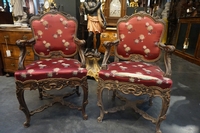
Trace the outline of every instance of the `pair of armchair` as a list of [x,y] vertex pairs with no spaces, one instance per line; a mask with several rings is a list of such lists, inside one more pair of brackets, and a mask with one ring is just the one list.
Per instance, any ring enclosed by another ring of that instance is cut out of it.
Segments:
[[[118,40],[111,42],[103,42],[106,49],[102,64],[101,69],[98,73],[99,77],[98,79],[97,94],[98,101],[97,103],[100,108],[100,115],[97,120],[100,122],[104,119],[104,114],[111,113],[124,109],[129,106],[131,107],[145,118],[156,124],[156,132],[161,133],[160,126],[161,122],[165,119],[170,100],[170,88],[172,85],[172,80],[169,78],[171,74],[171,55],[175,49],[172,45],[165,45],[160,43],[165,27],[164,22],[156,20],[144,12],[140,12],[120,19],[118,20],[117,27]],[[51,106],[55,103],[59,102],[63,105],[78,109],[82,112],[83,119],[87,119],[87,115],[85,109],[88,102],[88,93],[87,72],[83,50],[85,42],[84,40],[80,40],[76,37],[77,29],[77,23],[76,19],[68,15],[66,15],[54,10],[50,10],[50,11],[40,16],[36,16],[31,18],[30,22],[34,37],[32,40],[18,40],[17,43],[21,51],[19,59],[19,66],[18,71],[15,72],[16,84],[16,94],[20,105],[20,109],[26,114],[26,120],[24,124],[27,128],[30,124],[30,117],[36,113],[40,112]],[[135,96],[148,95],[151,101],[152,97],[159,96],[162,100],[162,107],[158,118],[153,118],[137,107],[137,105],[142,103],[145,101],[130,101],[126,98],[126,94],[131,94]],[[52,102],[30,112],[25,102],[24,93],[25,90],[37,90],[39,91],[39,96],[41,99],[45,98],[49,98],[53,99]],[[114,107],[110,109],[105,109],[102,94],[104,89],[113,90],[113,98],[117,97],[123,101],[127,101],[125,105],[118,107]],[[32,45],[37,60],[31,64],[25,67],[24,63],[27,45]],[[77,105],[67,102],[65,98],[74,94],[80,95],[79,90],[79,86],[83,91],[83,99],[81,105]],[[156,65],[150,63],[157,61],[161,57],[161,50],[165,51],[164,56],[164,60],[166,68],[166,72],[163,72],[161,68]],[[55,89],[56,90],[66,89],[69,87],[75,88],[73,91],[63,95],[54,95],[50,92]],[[107,64],[110,54],[111,46],[115,46],[115,58],[114,62]],[[74,57],[80,58],[81,63],[78,59],[74,59]]]

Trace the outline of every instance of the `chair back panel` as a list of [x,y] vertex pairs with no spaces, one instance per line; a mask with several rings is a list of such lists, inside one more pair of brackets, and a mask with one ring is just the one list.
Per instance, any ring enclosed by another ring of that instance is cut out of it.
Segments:
[[164,32],[165,27],[163,22],[154,20],[151,16],[147,14],[143,16],[138,14],[133,14],[132,16],[123,18],[118,21],[117,26],[118,37],[120,41],[118,46],[116,47],[115,51],[117,56],[121,59],[130,59],[133,54],[140,55],[142,56],[144,61],[150,61],[158,59],[160,56],[160,52],[159,43],[161,39]]
[[31,26],[36,42],[34,46],[34,50],[37,55],[39,56],[46,57],[50,56],[51,51],[52,52],[59,51],[65,56],[72,56],[77,53],[77,47],[75,43],[74,42],[74,37],[76,36],[77,28],[77,22],[75,18],[66,16],[63,14],[57,12],[53,13],[49,12],[51,13],[47,13],[40,17],[34,17],[34,18],[30,20]]

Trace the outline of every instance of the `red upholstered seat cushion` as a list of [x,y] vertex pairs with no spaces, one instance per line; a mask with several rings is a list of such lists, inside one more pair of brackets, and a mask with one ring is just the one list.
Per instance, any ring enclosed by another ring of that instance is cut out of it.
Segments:
[[38,80],[50,78],[67,78],[76,77],[81,78],[87,75],[87,71],[85,68],[81,68],[81,66],[80,62],[74,59],[66,58],[62,58],[60,59],[48,59],[36,61],[28,66],[27,65],[25,70],[19,70],[15,72],[15,76],[16,80],[24,81],[29,80]]
[[163,71],[157,66],[141,62],[134,62],[128,61],[125,61],[121,62],[114,62],[108,65],[108,69],[106,70],[100,70],[99,75],[99,77],[103,79],[104,80],[112,80],[122,82],[130,82],[140,84],[142,84],[146,86],[158,86],[164,89],[166,88],[170,88],[172,85],[172,80],[163,76]]

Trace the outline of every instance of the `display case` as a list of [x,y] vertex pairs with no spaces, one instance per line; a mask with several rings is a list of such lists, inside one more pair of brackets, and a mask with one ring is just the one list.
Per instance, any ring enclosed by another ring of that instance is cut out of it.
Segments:
[[180,18],[178,22],[178,32],[176,38],[176,44],[175,42],[176,49],[175,54],[176,54],[181,57],[189,61],[197,64],[200,65],[200,18],[192,17],[190,18]]

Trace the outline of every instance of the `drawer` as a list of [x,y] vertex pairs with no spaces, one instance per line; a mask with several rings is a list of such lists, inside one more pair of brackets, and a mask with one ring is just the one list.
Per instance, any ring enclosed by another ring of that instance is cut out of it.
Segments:
[[117,33],[113,32],[104,32],[102,33],[101,34],[101,39],[102,43],[105,41],[113,41],[117,39]]
[[6,72],[13,72],[17,70],[18,68],[18,60],[16,60],[9,58],[4,58],[4,67]]
[[12,31],[14,32],[8,31],[1,31],[0,34],[0,42],[2,43],[6,43],[5,38],[6,38],[8,44],[16,44],[16,41],[19,39],[31,39],[32,37],[32,33],[30,32],[18,32]]
[[[15,72],[18,68],[18,60],[13,59],[9,58],[4,58],[4,63],[5,61],[4,66],[5,69],[3,69],[7,72]],[[25,61],[25,66],[33,62],[34,61]]]
[[[13,58],[18,59],[19,58],[20,50],[18,47],[19,46],[13,45],[8,45],[8,49],[10,50],[11,54],[12,55],[8,58]],[[27,47],[27,52],[25,60],[34,60],[34,54],[32,48],[33,47]],[[2,45],[2,49],[3,57],[7,57],[6,50],[7,50],[7,46],[6,45]]]
[[[99,48],[99,52],[104,53],[106,49],[105,48],[103,45],[103,42],[106,41],[115,41],[117,39],[117,35],[116,31],[112,30],[114,31],[105,31],[102,33],[101,34],[101,43]],[[115,53],[114,52],[114,47],[112,47],[111,50],[111,54]]]

